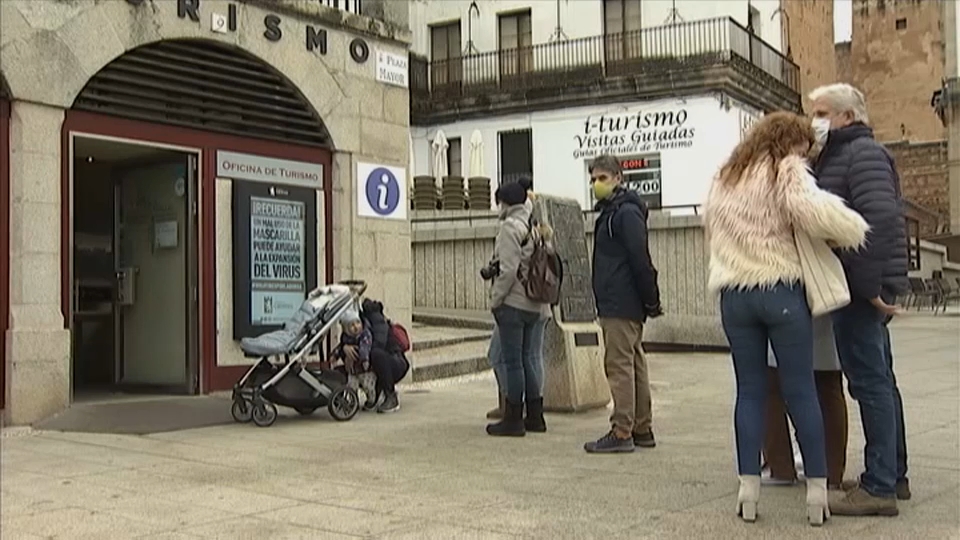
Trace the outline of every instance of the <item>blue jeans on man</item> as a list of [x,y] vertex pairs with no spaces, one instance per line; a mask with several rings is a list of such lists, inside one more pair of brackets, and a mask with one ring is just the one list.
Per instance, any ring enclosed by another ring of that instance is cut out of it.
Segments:
[[888,345],[889,341],[883,315],[869,301],[854,297],[851,304],[833,313],[834,330],[841,366],[847,378],[849,393],[859,404],[864,435],[866,440],[864,455],[865,471],[859,479],[860,487],[870,495],[881,498],[894,498],[897,479],[897,424],[896,403],[891,365],[892,357]]
[[[897,478],[898,483],[906,482],[908,469],[907,462],[907,452],[905,436],[905,424],[902,398],[897,383],[895,374],[893,370],[893,360],[892,347],[888,325],[889,318],[883,324],[884,353],[885,359],[890,370],[890,374],[893,390],[896,427]],[[903,488],[898,486],[898,497],[905,498],[902,493]]]

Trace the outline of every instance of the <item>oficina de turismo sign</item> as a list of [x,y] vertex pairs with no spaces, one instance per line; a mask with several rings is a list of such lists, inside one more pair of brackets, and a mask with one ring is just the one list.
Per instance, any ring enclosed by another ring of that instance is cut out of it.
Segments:
[[[227,4],[227,14],[211,13],[211,30],[220,33],[235,32],[238,27],[238,8],[236,3]],[[305,24],[305,47],[308,52],[316,52],[322,55],[327,55],[328,43],[327,29]],[[275,14],[267,14],[263,20],[263,37],[272,42],[280,41],[284,36],[283,20]],[[194,22],[200,23],[202,0],[176,0],[177,16],[181,19],[189,19]],[[361,38],[357,37],[350,42],[349,49],[349,54],[354,61],[361,64],[368,60],[370,53],[369,45]],[[140,6],[149,2],[148,0],[126,0],[129,5]],[[164,3],[174,3],[170,0],[164,0]]]

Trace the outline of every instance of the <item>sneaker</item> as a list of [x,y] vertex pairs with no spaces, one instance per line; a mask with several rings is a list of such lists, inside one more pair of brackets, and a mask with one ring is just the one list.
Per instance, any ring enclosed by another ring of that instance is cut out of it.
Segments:
[[396,412],[400,410],[400,405],[397,393],[396,392],[392,392],[385,397],[382,404],[381,403],[376,412],[381,413],[391,413]]
[[620,439],[612,430],[596,441],[591,441],[584,444],[584,450],[588,453],[629,453],[635,451],[635,445],[632,437]]
[[830,512],[835,515],[848,516],[895,516],[899,515],[896,498],[882,498],[873,496],[858,486],[852,490],[844,492],[842,497],[829,501]]
[[652,430],[645,433],[633,433],[632,438],[635,446],[645,448],[652,448],[656,446],[656,442]]
[[[897,481],[895,486],[896,496],[897,500],[910,500],[912,496],[909,483],[909,479],[904,478]],[[859,480],[846,480],[841,483],[840,488],[842,491],[847,492],[853,491],[859,487]]]
[[381,394],[368,394],[367,399],[363,406],[363,411],[372,411],[376,409],[382,402],[384,396]]

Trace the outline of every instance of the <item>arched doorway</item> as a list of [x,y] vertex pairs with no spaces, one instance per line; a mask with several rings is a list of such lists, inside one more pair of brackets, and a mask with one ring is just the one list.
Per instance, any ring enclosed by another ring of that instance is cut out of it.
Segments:
[[[315,285],[318,267],[324,266],[323,280],[332,277],[331,170],[332,141],[321,119],[296,87],[270,66],[241,49],[206,40],[170,40],[138,47],[111,61],[87,82],[67,113],[63,130],[63,201],[73,201],[63,205],[63,283],[61,303],[66,324],[73,330],[72,378],[75,390],[87,376],[93,385],[183,393],[229,388],[244,369],[230,345],[246,319],[245,332],[268,329],[277,321],[256,311],[258,300],[277,306]],[[303,232],[298,265],[305,277],[296,283],[257,282],[256,291],[250,262],[239,263],[237,253],[245,250],[247,259],[253,258],[251,231],[250,200],[259,198],[302,210],[299,226]],[[268,292],[273,285],[295,293]],[[246,233],[246,248],[235,239]]]
[[9,307],[10,227],[9,139],[9,119],[10,111],[9,92],[5,78],[0,73],[0,410],[4,409],[8,384],[7,380],[6,333],[9,327],[10,312]]

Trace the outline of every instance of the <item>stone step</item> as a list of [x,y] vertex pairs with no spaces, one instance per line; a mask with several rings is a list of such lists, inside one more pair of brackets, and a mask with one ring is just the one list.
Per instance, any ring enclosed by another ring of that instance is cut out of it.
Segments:
[[415,308],[413,314],[413,321],[424,325],[483,330],[492,330],[494,325],[492,314],[488,311],[447,310],[428,308]]
[[490,330],[427,325],[415,322],[410,330],[413,351],[420,351],[475,341],[489,341],[491,334]]
[[408,382],[419,382],[454,377],[480,372],[490,369],[487,353],[490,339],[465,341],[454,344],[419,350],[408,353],[408,358],[413,366],[412,375]]

